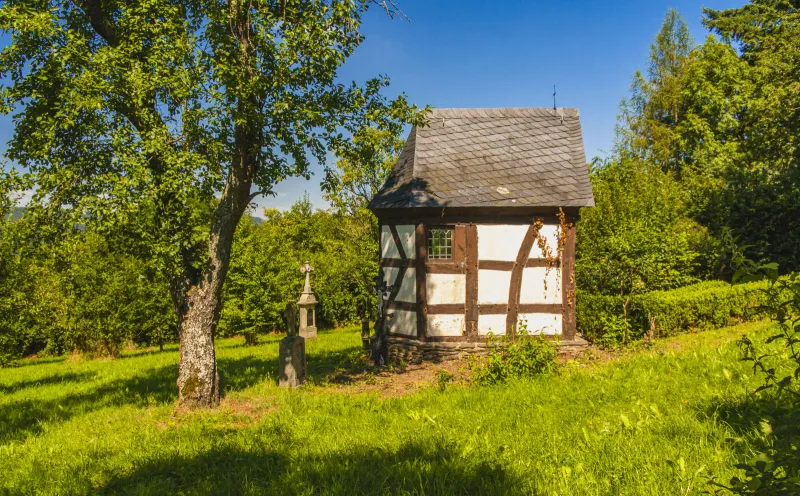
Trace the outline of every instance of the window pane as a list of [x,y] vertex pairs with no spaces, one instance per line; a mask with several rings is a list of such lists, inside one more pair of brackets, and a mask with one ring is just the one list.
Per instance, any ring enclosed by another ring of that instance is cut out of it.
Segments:
[[453,228],[431,228],[428,233],[428,259],[452,259],[452,248]]

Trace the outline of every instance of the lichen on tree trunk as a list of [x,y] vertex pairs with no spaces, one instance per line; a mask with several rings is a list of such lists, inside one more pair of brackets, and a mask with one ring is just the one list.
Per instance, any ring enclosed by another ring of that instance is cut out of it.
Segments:
[[187,407],[214,406],[219,403],[220,396],[218,375],[213,337],[218,312],[219,300],[211,295],[213,283],[209,284],[202,284],[194,287],[189,295],[189,309],[183,320],[180,341],[180,363],[177,383],[179,392],[179,404]]

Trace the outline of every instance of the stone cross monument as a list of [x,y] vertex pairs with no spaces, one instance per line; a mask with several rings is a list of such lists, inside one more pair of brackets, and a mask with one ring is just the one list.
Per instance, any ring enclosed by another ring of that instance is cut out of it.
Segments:
[[296,323],[296,310],[294,304],[289,303],[283,313],[287,328],[287,336],[281,340],[279,348],[279,386],[284,387],[297,387],[303,384],[306,379],[305,339],[301,336],[297,336]]
[[305,283],[303,291],[297,304],[300,310],[300,322],[299,335],[307,339],[313,339],[317,337],[317,331],[315,313],[315,306],[317,302],[316,298],[311,289],[310,280],[310,274],[314,269],[307,260],[299,271],[305,274]]

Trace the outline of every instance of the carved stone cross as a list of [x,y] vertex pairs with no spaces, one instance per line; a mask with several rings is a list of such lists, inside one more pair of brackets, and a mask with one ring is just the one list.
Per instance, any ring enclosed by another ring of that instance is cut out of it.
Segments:
[[307,260],[303,266],[300,271],[305,274],[305,283],[303,293],[311,293],[310,282],[310,274],[314,269]]

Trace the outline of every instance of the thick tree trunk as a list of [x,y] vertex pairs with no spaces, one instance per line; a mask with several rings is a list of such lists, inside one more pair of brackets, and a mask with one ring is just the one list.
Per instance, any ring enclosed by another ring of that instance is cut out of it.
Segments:
[[209,258],[199,280],[190,283],[185,294],[185,313],[180,320],[180,360],[177,384],[179,392],[179,405],[187,407],[216,406],[220,401],[219,378],[215,357],[214,335],[221,307],[221,294],[229,266],[231,248],[236,227],[248,204],[250,184],[249,177],[238,177],[232,176],[229,180],[214,215],[209,243]]
[[[260,128],[253,117],[258,114],[259,102],[254,94],[238,102],[237,113],[241,119],[234,127],[235,154],[224,191],[214,215],[209,243],[209,258],[200,278],[188,286],[185,302],[187,311],[181,322],[179,375],[177,383],[179,391],[179,405],[191,407],[217,405],[220,398],[219,383],[213,339],[221,307],[221,294],[229,266],[231,249],[235,230],[250,201],[250,190],[256,170],[256,157],[263,143]],[[256,72],[254,52],[249,42],[252,30],[248,11],[240,9],[240,2],[230,2],[235,34],[239,43],[240,64],[254,76]]]

